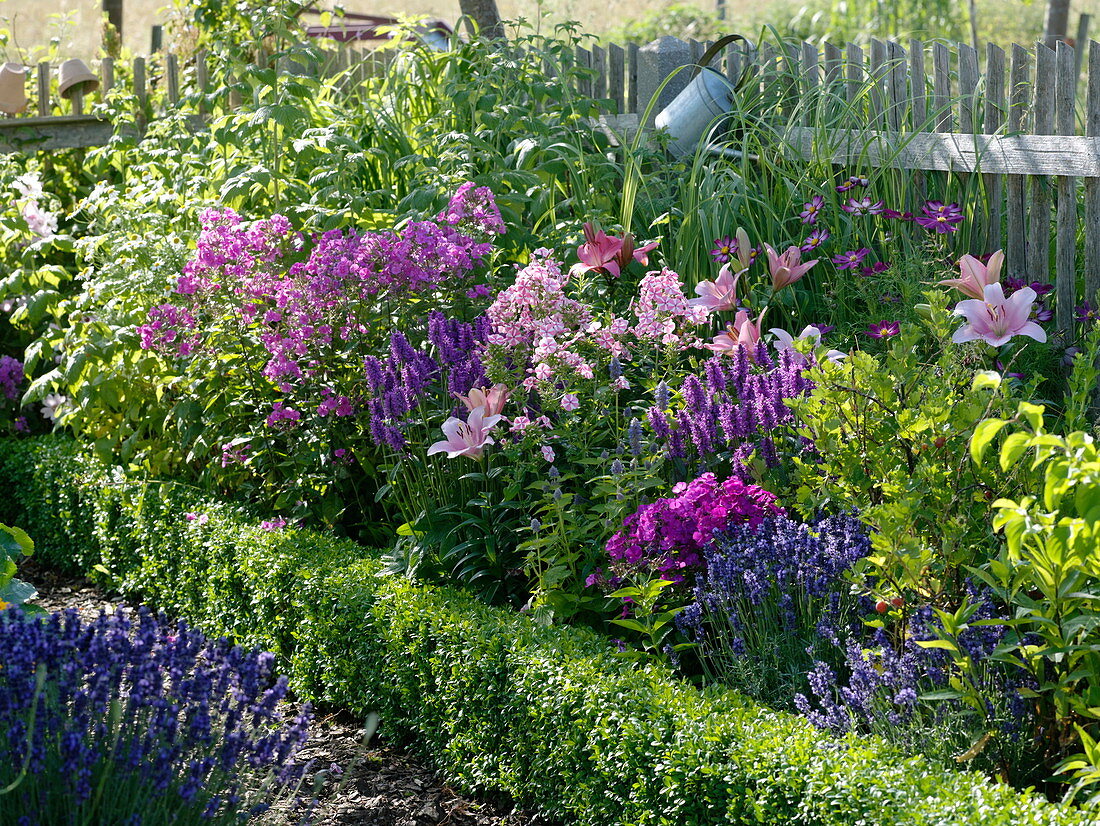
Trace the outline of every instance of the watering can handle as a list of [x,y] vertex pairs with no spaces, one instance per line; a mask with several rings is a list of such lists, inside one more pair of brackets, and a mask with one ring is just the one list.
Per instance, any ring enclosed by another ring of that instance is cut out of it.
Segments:
[[[710,46],[702,55],[692,70],[691,79],[695,77],[701,72],[702,68],[709,64],[719,53],[722,49],[736,41],[741,41],[748,45],[751,50],[753,44],[748,39],[738,34],[730,34],[722,37]],[[740,86],[741,81],[745,76],[748,68],[747,63],[741,73],[741,77],[736,85]]]

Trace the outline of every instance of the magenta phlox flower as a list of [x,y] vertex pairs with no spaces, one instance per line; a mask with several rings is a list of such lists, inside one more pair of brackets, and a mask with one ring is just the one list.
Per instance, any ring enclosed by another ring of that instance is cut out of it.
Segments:
[[14,357],[3,355],[0,359],[0,395],[9,400],[17,400],[21,395],[21,389],[25,376],[24,364]]
[[721,268],[715,282],[705,280],[696,285],[695,292],[699,297],[688,301],[691,306],[704,308],[709,312],[731,311],[736,309],[738,301],[736,291],[737,285],[743,271],[733,272],[728,264]]
[[798,281],[814,266],[818,263],[817,259],[805,263],[801,263],[801,250],[795,246],[790,246],[784,253],[778,254],[770,245],[764,244],[765,250],[767,255],[772,283],[772,291],[777,292]]
[[1001,249],[991,255],[987,264],[970,255],[963,255],[959,262],[961,277],[943,280],[937,283],[942,286],[954,287],[964,294],[976,300],[984,300],[984,291],[986,286],[999,282],[1005,255]]
[[578,396],[572,393],[567,393],[562,396],[560,403],[563,410],[570,412],[577,410],[580,406],[580,402]]
[[477,407],[469,413],[468,419],[464,422],[456,417],[450,417],[444,423],[441,429],[447,438],[431,445],[427,451],[427,456],[446,452],[448,459],[463,455],[478,460],[483,456],[485,447],[494,444],[494,439],[489,435],[492,429],[503,417],[499,415],[485,416],[485,408]]
[[964,220],[964,215],[958,204],[954,203],[946,205],[939,201],[929,201],[922,208],[921,214],[914,217],[914,221],[919,225],[928,230],[940,234],[944,234],[957,231],[959,223]]
[[1028,287],[1017,290],[1009,298],[1005,298],[1002,286],[998,282],[985,286],[982,300],[973,299],[961,301],[952,312],[966,319],[967,323],[954,333],[951,340],[957,344],[978,339],[996,347],[1003,345],[1016,335],[1028,336],[1039,342],[1045,342],[1047,338],[1045,331],[1036,323],[1029,319],[1036,296],[1034,291]]
[[900,324],[896,321],[882,321],[871,324],[865,332],[867,336],[878,339],[889,338],[900,334]]
[[461,185],[450,200],[446,208],[436,216],[437,220],[444,221],[452,226],[460,226],[484,234],[502,234],[507,231],[491,190],[483,186],[479,187],[474,182],[468,182]]
[[267,417],[266,422],[269,427],[290,427],[298,424],[301,418],[301,413],[297,410],[286,405],[283,402],[279,401],[274,403],[272,411]]
[[606,550],[613,561],[629,566],[644,567],[679,580],[690,570],[703,564],[702,549],[712,541],[715,532],[736,524],[757,525],[767,516],[782,513],[773,493],[734,477],[720,482],[713,473],[706,473],[689,483],[680,483],[673,487],[672,495],[643,506],[624,520],[623,528],[608,541]]
[[189,309],[166,303],[154,307],[149,310],[146,323],[138,327],[141,348],[185,356],[193,353],[201,339],[200,334],[190,332],[197,327],[197,320]]
[[837,270],[855,269],[859,267],[870,252],[870,248],[859,248],[861,249],[846,251],[835,256],[830,260],[837,266]]
[[507,386],[498,382],[487,391],[480,387],[473,387],[466,395],[455,393],[455,397],[462,402],[469,412],[479,407],[483,408],[487,417],[501,414],[511,392]]
[[808,225],[816,224],[819,217],[820,213],[824,206],[824,198],[819,195],[814,195],[810,201],[805,203],[803,209],[799,214],[802,223]]

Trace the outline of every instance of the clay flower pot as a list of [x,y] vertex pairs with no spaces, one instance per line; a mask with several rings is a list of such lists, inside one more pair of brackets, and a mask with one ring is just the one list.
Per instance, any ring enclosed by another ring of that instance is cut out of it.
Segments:
[[9,62],[0,66],[0,112],[11,115],[22,112],[27,107],[27,99],[25,87],[26,81],[26,68],[21,64]]
[[71,59],[63,62],[58,69],[59,87],[59,93],[62,98],[69,99],[78,90],[85,94],[89,94],[99,86],[99,79],[90,69],[86,63],[79,59]]

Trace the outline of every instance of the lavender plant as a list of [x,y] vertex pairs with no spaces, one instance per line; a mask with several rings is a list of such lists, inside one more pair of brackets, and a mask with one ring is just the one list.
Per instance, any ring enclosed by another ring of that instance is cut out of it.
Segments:
[[251,652],[222,640],[210,641],[181,622],[174,626],[142,609],[134,620],[123,611],[84,623],[74,611],[39,620],[14,609],[0,612],[0,640],[6,653],[0,675],[0,726],[7,734],[0,743],[0,825],[12,826],[36,823],[62,824],[121,823],[131,824],[236,823],[264,810],[273,795],[301,776],[293,757],[303,743],[311,714],[308,707],[292,720],[285,719],[280,706],[287,693],[286,679],[273,677],[273,654]]
[[870,552],[871,544],[865,526],[853,515],[823,516],[805,524],[778,513],[757,523],[732,524],[718,533],[704,550],[705,564],[692,593],[694,599],[676,618],[677,629],[696,645],[706,676],[775,705],[792,705],[794,695],[805,686],[805,676],[816,660],[834,661],[859,612],[858,599],[851,595],[844,575],[853,564]]

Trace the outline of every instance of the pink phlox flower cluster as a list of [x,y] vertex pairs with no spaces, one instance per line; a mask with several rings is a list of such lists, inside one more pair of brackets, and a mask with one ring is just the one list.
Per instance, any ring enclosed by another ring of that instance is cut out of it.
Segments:
[[192,333],[198,324],[194,316],[187,308],[165,303],[154,307],[149,310],[147,323],[139,326],[140,346],[144,349],[175,353],[182,356],[190,355],[197,347],[201,337],[198,333]]
[[647,273],[640,282],[638,295],[630,306],[638,320],[632,331],[639,339],[659,341],[663,344],[685,348],[694,344],[697,338],[686,330],[705,322],[709,311],[707,307],[695,304],[685,296],[680,276],[672,270],[666,268]]
[[629,565],[649,568],[674,581],[681,581],[686,570],[703,565],[702,549],[711,542],[715,532],[736,524],[758,525],[765,517],[782,513],[774,495],[761,487],[733,478],[720,482],[713,473],[706,473],[689,483],[680,483],[673,487],[672,495],[643,506],[624,520],[623,528],[608,541],[606,549],[611,559]]
[[177,281],[175,292],[185,295],[195,295],[220,290],[227,284],[242,295],[264,293],[273,269],[288,251],[293,234],[290,223],[284,216],[278,215],[248,224],[243,223],[239,215],[231,209],[206,209],[200,215],[201,229],[194,258],[185,265],[183,272]]
[[452,197],[446,208],[436,216],[437,220],[446,222],[452,226],[459,226],[484,234],[504,234],[506,229],[492,192],[488,187],[478,186],[471,181],[461,185]]
[[572,275],[564,271],[548,250],[536,250],[528,266],[518,271],[515,282],[500,293],[486,313],[493,327],[487,339],[490,349],[504,350],[514,363],[530,364],[523,385],[532,390],[540,383],[578,376],[589,379],[596,375],[592,357],[583,353],[593,348],[604,357],[625,357],[627,353],[622,341],[630,326],[625,319],[613,319],[607,324],[594,318],[589,306],[568,296],[565,289]]

